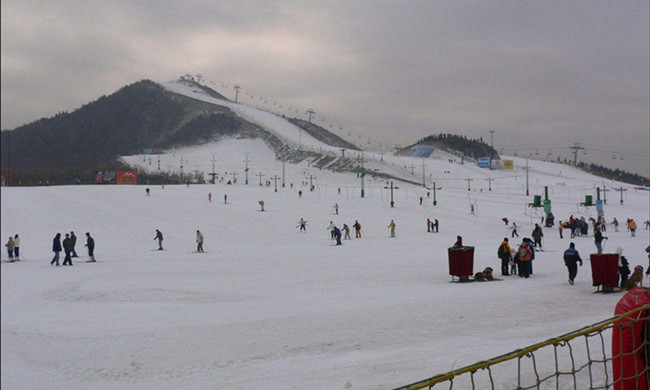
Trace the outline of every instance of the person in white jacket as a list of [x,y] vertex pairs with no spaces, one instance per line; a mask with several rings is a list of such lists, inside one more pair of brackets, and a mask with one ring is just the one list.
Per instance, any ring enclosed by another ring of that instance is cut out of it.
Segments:
[[18,234],[15,234],[14,241],[14,256],[15,260],[20,260],[20,250],[19,252],[20,246],[20,238]]
[[204,237],[202,233],[198,230],[197,231],[196,241],[197,243],[197,252],[202,253],[204,252],[203,247]]

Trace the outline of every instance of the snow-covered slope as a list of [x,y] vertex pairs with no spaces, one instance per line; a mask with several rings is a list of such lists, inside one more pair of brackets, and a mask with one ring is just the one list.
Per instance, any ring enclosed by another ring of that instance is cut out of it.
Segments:
[[[282,165],[261,141],[234,140],[161,154],[161,169],[178,170],[182,155],[186,170],[211,171],[213,152],[217,172],[226,179],[215,184],[151,186],[151,196],[145,196],[145,185],[126,186],[91,185],[2,189],[1,235],[21,234],[24,261],[1,265],[1,388],[186,389],[220,388],[239,389],[370,389],[394,387],[529,345],[610,317],[621,294],[593,294],[588,256],[595,249],[592,236],[573,239],[585,260],[574,286],[569,285],[561,254],[571,240],[552,229],[544,229],[544,251],[537,253],[532,278],[504,277],[496,283],[450,284],[446,251],[458,235],[476,248],[474,271],[490,266],[498,271],[497,248],[510,231],[500,218],[517,221],[520,237],[528,236],[542,214],[525,206],[547,186],[557,220],[575,216],[595,216],[595,209],[580,207],[585,195],[595,195],[595,186],[626,189],[622,206],[617,191],[608,191],[605,212],[606,220],[634,218],[641,227],[633,239],[623,225],[620,232],[607,231],[606,253],[621,245],[631,264],[647,265],[648,230],[642,230],[649,213],[649,193],[619,183],[607,182],[566,166],[530,161],[528,197],[524,161],[515,159],[515,171],[489,171],[436,154],[424,163],[428,185],[435,178],[437,206],[433,206],[433,191],[400,182],[393,191],[395,208],[389,207],[390,192],[385,181],[365,178],[365,198],[360,198],[360,178],[302,165],[285,165],[285,188],[281,187]],[[81,240],[76,247],[81,256],[73,267],[50,267],[52,236],[74,230]],[[393,171],[417,181],[423,160],[379,155],[369,159],[370,166]],[[329,222],[352,225],[356,219],[362,224],[363,237],[334,246],[327,229]],[[84,232],[95,236],[97,264],[84,263]],[[158,156],[132,156],[127,159],[157,171]],[[516,367],[500,373],[494,381],[513,389]],[[194,254],[197,228],[206,236],[206,254]],[[426,218],[440,220],[440,233],[426,233]],[[163,231],[165,251],[156,251],[155,228]],[[244,185],[244,154],[250,159],[249,185]],[[397,238],[389,238],[387,226],[392,218],[397,224]],[[307,233],[298,232],[297,220],[308,219]],[[266,211],[260,213],[258,201],[264,199]],[[470,213],[469,203],[476,205],[476,215]]]

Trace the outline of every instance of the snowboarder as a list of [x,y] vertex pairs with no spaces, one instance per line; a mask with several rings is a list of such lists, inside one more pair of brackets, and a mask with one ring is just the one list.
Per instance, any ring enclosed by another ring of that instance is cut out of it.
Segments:
[[594,237],[595,245],[597,249],[597,254],[602,254],[602,241],[608,239],[608,238],[603,236],[601,230],[597,227],[595,230]]
[[15,234],[14,239],[14,257],[16,261],[19,261],[20,259],[20,238],[18,234]]
[[153,240],[158,240],[158,244],[159,246],[158,250],[163,250],[162,243],[163,239],[163,235],[157,228],[156,230],[156,235]]
[[395,237],[395,229],[396,225],[394,221],[394,220],[391,219],[391,221],[388,226],[389,229],[390,227],[390,237],[393,238]]
[[356,220],[355,219],[355,224],[353,224],[353,226],[355,229],[355,238],[361,238],[361,224]]
[[350,230],[349,226],[345,223],[343,225],[343,230],[345,233],[344,239],[348,240],[351,239],[350,236]]
[[64,252],[65,252],[65,257],[62,266],[68,265],[72,266],[73,264],[72,265],[71,255],[74,249],[74,245],[72,240],[70,236],[70,234],[66,233],[65,238],[62,243]]
[[71,231],[70,236],[72,249],[71,254],[72,252],[71,257],[78,257],[78,256],[75,249],[77,238],[73,231]]
[[4,245],[8,248],[7,249],[9,259],[8,260],[12,262],[14,261],[14,247],[15,245],[14,240],[12,236],[9,236],[8,242]]
[[299,222],[298,226],[300,229],[300,231],[305,231],[306,233],[306,225],[307,221],[305,221],[302,217]]
[[57,233],[53,240],[53,244],[52,249],[54,253],[54,256],[51,262],[51,265],[54,265],[59,266],[59,262],[60,252],[62,251],[62,247],[60,239],[61,239],[61,233]]
[[87,241],[85,245],[88,249],[88,254],[90,258],[89,262],[95,262],[94,253],[95,243],[89,232],[86,233]]
[[572,285],[574,285],[574,281],[577,274],[577,263],[579,262],[581,267],[583,265],[583,261],[580,257],[579,253],[575,248],[575,244],[571,241],[569,248],[565,251],[563,256],[565,264],[568,270],[569,275],[568,282]]
[[502,276],[509,276],[508,270],[508,266],[511,260],[512,260],[511,255],[511,249],[508,242],[508,238],[504,238],[498,250],[498,256],[501,260],[501,268]]
[[511,238],[518,237],[519,237],[517,231],[517,226],[515,222],[513,221],[512,227],[510,228],[512,231]]
[[198,230],[197,229],[196,234],[197,252],[202,253],[204,252],[203,247],[204,237],[202,233]]

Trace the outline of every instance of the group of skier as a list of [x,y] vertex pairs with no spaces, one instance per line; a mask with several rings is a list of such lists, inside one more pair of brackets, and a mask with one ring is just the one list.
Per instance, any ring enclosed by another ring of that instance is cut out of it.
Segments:
[[[52,249],[54,256],[50,264],[52,265],[59,266],[60,252],[64,251],[65,255],[64,260],[62,265],[67,266],[65,265],[73,266],[72,259],[79,257],[76,252],[75,247],[78,239],[72,230],[70,233],[66,233],[62,243],[61,240],[61,233],[57,233],[53,240]],[[86,234],[87,238],[85,246],[88,248],[89,262],[96,262],[94,255],[95,241],[88,231]]]

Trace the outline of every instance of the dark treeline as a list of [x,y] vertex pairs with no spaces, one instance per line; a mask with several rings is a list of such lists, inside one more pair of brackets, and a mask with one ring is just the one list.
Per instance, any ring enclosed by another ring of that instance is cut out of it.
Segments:
[[640,175],[628,172],[618,169],[612,169],[599,165],[591,163],[578,162],[577,166],[582,169],[588,172],[601,177],[631,184],[642,186],[648,186],[650,183],[648,179]]
[[476,139],[472,139],[465,136],[450,134],[442,134],[432,135],[424,138],[419,141],[420,144],[431,144],[458,151],[465,155],[476,159],[480,157],[489,157],[495,159],[500,158],[496,150],[484,142],[482,138]]

